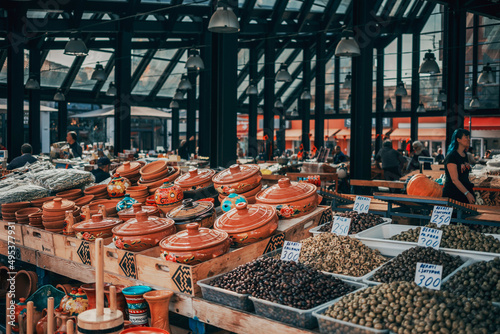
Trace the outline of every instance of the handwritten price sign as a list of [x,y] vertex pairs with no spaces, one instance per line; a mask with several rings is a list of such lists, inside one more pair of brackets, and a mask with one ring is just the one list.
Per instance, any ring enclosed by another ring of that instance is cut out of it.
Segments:
[[302,244],[297,242],[285,241],[281,255],[281,260],[286,261],[291,261],[298,262],[298,261],[300,254]]
[[415,282],[418,286],[427,288],[435,290],[440,290],[442,277],[442,273],[443,267],[442,265],[438,265],[422,263],[417,263],[416,270],[415,278]]
[[368,213],[370,205],[371,199],[366,197],[360,196],[356,196],[356,199],[354,204],[353,211],[357,211],[359,213]]
[[347,236],[349,232],[351,222],[351,218],[350,218],[335,216],[332,226],[332,228],[331,232],[335,234],[343,236]]
[[425,227],[421,227],[421,229],[418,241],[418,246],[427,247],[431,247],[435,249],[439,249],[439,246],[441,241],[442,235],[442,231],[438,229],[436,229]]
[[451,220],[453,209],[452,207],[440,206],[434,206],[430,222],[435,224],[439,227],[443,225],[449,225]]

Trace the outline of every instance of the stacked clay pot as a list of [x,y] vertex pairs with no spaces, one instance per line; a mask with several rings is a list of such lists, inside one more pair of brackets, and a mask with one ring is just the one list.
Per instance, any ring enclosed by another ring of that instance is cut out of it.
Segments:
[[130,162],[131,161],[126,161],[119,167],[116,170],[117,173],[126,178],[130,181],[132,185],[135,185],[139,180],[141,176],[140,171],[142,164],[138,162],[134,161]]
[[124,222],[121,219],[108,217],[104,218],[102,214],[93,215],[91,219],[84,222],[78,223],[73,225],[73,229],[76,233],[77,238],[88,241],[94,241],[98,238],[107,238],[112,236],[111,230],[116,226]]
[[42,221],[42,216],[43,214],[41,209],[39,212],[30,214],[28,215],[29,223],[30,226],[39,228],[44,229],[44,227]]
[[102,199],[106,199],[108,198],[107,185],[97,185],[95,186],[89,187],[84,190],[84,194],[87,195],[94,195],[94,200]]
[[177,184],[165,182],[164,184],[155,191],[154,199],[157,207],[165,214],[169,212],[173,209],[181,205],[184,198],[184,194],[180,186],[176,185]]
[[124,197],[126,193],[126,189],[131,186],[131,182],[126,178],[122,176],[118,173],[115,173],[108,184],[107,187],[108,196],[111,198],[120,198]]
[[196,168],[191,170],[187,173],[180,176],[174,181],[174,184],[180,187],[184,191],[198,190],[209,186],[213,184],[212,178],[215,174],[215,171],[210,169],[198,169]]
[[82,197],[82,190],[80,189],[70,189],[72,190],[67,190],[62,192],[56,193],[56,197],[66,199],[72,201],[74,201]]
[[82,207],[89,204],[94,200],[95,200],[95,196],[93,195],[86,195],[84,196],[79,198],[74,201],[76,206]]
[[180,175],[180,169],[177,167],[167,166],[168,162],[165,160],[158,160],[146,165],[140,169],[141,178],[138,182],[137,181],[138,185],[147,186],[150,194],[154,194],[157,188],[161,186],[164,182],[168,182],[173,181]]
[[121,220],[126,221],[130,219],[136,218],[136,214],[142,211],[146,213],[148,217],[151,216],[155,216],[160,217],[160,211],[157,207],[153,206],[149,206],[140,204],[141,203],[136,203],[130,208],[125,209],[118,212],[118,216]]
[[43,204],[46,202],[52,201],[56,196],[49,196],[51,197],[46,197],[34,200],[31,201],[31,206],[34,207],[42,208]]
[[130,197],[134,199],[138,202],[141,203],[145,203],[149,194],[148,187],[146,186],[134,186],[127,188],[126,193],[130,195]]
[[44,226],[47,231],[55,232],[57,233],[62,232],[64,226],[65,216],[65,212],[71,210],[75,210],[76,208],[74,202],[64,199],[56,197],[53,201],[47,202],[43,204],[43,210],[42,221]]
[[27,217],[31,214],[38,213],[42,212],[42,210],[38,208],[30,207],[26,208],[24,208],[19,210],[15,212],[17,223],[22,224],[29,224],[29,217]]
[[212,179],[215,188],[219,194],[219,200],[220,202],[231,193],[235,193],[244,196],[250,204],[256,203],[255,196],[261,189],[262,185],[261,183],[262,177],[259,166],[250,164],[245,165],[233,165],[229,168],[215,175]]
[[8,222],[17,222],[15,213],[20,210],[24,208],[30,207],[30,202],[13,202],[15,203],[10,203],[2,204],[2,219]]
[[89,203],[90,211],[91,211],[91,215],[99,213],[100,205],[104,205],[104,206],[106,210],[106,216],[117,216],[117,213],[116,206],[120,200],[121,199],[100,199],[98,200],[94,200]]
[[190,223],[198,223],[202,227],[206,228],[210,228],[213,226],[216,216],[216,214],[213,203],[208,201],[193,201],[193,199],[184,199],[181,205],[168,212],[166,216],[171,219],[175,221],[175,225],[178,231],[185,230]]

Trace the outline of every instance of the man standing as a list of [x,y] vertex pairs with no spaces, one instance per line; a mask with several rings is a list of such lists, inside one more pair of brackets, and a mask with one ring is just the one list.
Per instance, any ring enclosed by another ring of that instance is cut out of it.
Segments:
[[82,148],[77,141],[77,136],[76,132],[72,131],[71,131],[67,133],[67,141],[70,147],[71,152],[74,158],[81,158],[82,156]]
[[9,165],[7,166],[7,170],[11,170],[22,167],[27,163],[31,164],[37,161],[37,159],[31,155],[33,150],[31,145],[26,143],[22,145],[21,150],[22,155],[13,159]]
[[91,171],[91,172],[94,176],[96,180],[95,183],[99,183],[105,180],[110,177],[109,170],[110,163],[111,163],[109,158],[105,156],[103,156],[98,159],[97,164],[98,168]]
[[398,180],[401,176],[400,166],[404,163],[405,159],[398,151],[392,148],[392,143],[389,139],[383,142],[383,146],[376,155],[375,159],[379,165],[382,163],[381,167],[384,172],[384,179],[389,181],[393,181]]
[[345,155],[342,151],[340,146],[336,146],[335,149],[335,154],[333,158],[333,163],[335,164],[339,164],[343,162],[347,161],[347,157]]

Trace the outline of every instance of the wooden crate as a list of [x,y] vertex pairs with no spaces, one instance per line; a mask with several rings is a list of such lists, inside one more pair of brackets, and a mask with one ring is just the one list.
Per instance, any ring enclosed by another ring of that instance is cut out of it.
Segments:
[[0,221],[0,239],[8,242],[12,242],[16,244],[17,245],[23,245],[23,241],[22,226],[23,225],[15,223],[11,223],[4,221]]
[[[330,208],[322,206],[306,216],[288,220],[280,220],[278,230],[273,236],[242,248],[234,249],[224,255],[197,265],[187,265],[166,261],[160,258],[161,249],[157,247],[135,254],[135,258],[130,256],[128,261],[133,262],[133,266],[137,271],[136,275],[138,280],[166,288],[175,291],[200,296],[202,292],[196,282],[202,279],[230,271],[238,266],[249,262],[266,253],[282,247],[284,241],[298,241],[310,236],[309,230],[332,219],[332,212]],[[106,263],[105,268],[109,270]]]
[[53,237],[54,233],[39,228],[26,225],[22,225],[22,230],[23,242],[26,247],[34,249],[38,251],[52,255],[55,255],[54,246],[54,241]]
[[[75,237],[68,236],[61,234],[53,234],[54,245],[55,251],[55,256],[68,260],[87,265],[92,266],[95,264],[95,251],[94,242],[91,242],[79,239]],[[104,244],[107,244],[111,242],[112,238],[104,238]]]

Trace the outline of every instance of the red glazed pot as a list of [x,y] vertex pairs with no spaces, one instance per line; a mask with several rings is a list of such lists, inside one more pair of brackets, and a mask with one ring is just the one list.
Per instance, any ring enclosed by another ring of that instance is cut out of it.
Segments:
[[234,246],[239,247],[247,245],[269,237],[278,227],[278,219],[275,208],[269,205],[262,204],[250,205],[246,203],[238,203],[235,209],[232,209],[217,219],[214,225],[214,229],[227,232],[232,239]]
[[291,182],[289,178],[283,178],[279,180],[277,185],[274,185],[260,192],[256,196],[256,200],[258,204],[268,204],[274,206],[280,219],[285,219],[298,217],[307,214],[315,209],[320,204],[321,200],[317,193],[317,187],[313,184],[302,182]]
[[173,183],[166,182],[155,191],[155,202],[158,208],[160,208],[164,213],[168,213],[168,212],[182,204],[182,201],[184,197],[183,191],[181,187]]
[[178,231],[185,230],[188,224],[193,223],[199,223],[201,227],[205,227],[208,228],[212,227],[216,217],[216,213],[212,202],[202,201],[194,201],[191,199],[184,199],[181,206],[175,208],[167,213],[167,217],[175,221],[175,225]]
[[130,181],[126,178],[122,177],[119,173],[115,173],[113,177],[109,183],[108,184],[107,188],[108,196],[112,198],[116,198],[125,196],[126,190],[126,189],[131,186],[131,185]]
[[169,237],[165,238],[159,243],[162,250],[161,257],[168,261],[186,264],[197,264],[220,256],[228,252],[232,241],[226,232],[201,227],[196,223],[192,223],[186,225],[186,230],[177,233]]
[[78,223],[73,225],[73,229],[76,233],[76,237],[83,240],[89,241],[93,241],[98,238],[107,238],[112,236],[112,228],[124,222],[120,219],[108,217],[104,219],[102,214],[97,214],[92,216],[92,219],[84,222]]
[[147,213],[143,211],[136,213],[136,218],[128,220],[127,222],[121,225],[114,227],[112,231],[113,235],[113,242],[117,248],[133,252],[142,251],[154,247],[165,237],[174,234],[176,230],[174,225],[174,221],[166,218],[152,217],[148,217]]
[[257,165],[235,165],[215,175],[212,179],[215,189],[221,194],[226,196],[230,194],[230,190],[234,189],[235,193],[239,194],[247,192],[257,187],[261,184],[262,175],[260,169]]
[[180,176],[174,181],[175,185],[179,186],[183,191],[195,190],[207,187],[212,184],[212,178],[216,171],[209,169],[200,169],[194,168],[196,169],[191,170],[187,173]]

